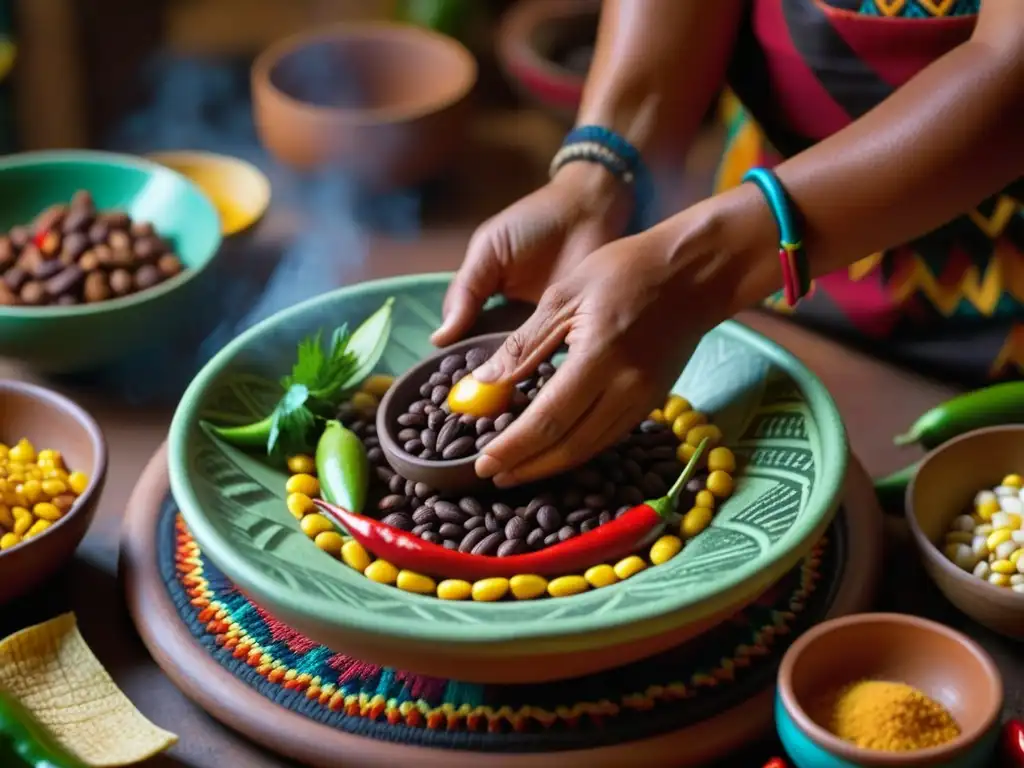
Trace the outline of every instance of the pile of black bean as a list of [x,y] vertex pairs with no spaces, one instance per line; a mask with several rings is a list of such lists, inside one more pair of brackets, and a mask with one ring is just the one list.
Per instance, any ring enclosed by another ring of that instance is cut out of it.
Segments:
[[[644,421],[625,438],[581,468],[530,486],[459,497],[440,495],[427,485],[410,481],[395,472],[385,460],[372,418],[358,415],[343,407],[338,417],[364,441],[375,475],[368,508],[376,507],[383,522],[448,548],[476,554],[502,557],[542,549],[604,525],[643,501],[663,496],[683,469],[675,454],[679,442],[668,427],[653,421]],[[681,513],[692,507],[695,494],[705,487],[706,473],[692,478],[678,504]]]
[[438,370],[419,388],[420,399],[414,401],[397,419],[396,439],[406,452],[427,460],[453,460],[468,457],[478,452],[510,424],[525,408],[556,370],[550,362],[543,362],[538,368],[536,375],[518,384],[508,410],[494,418],[452,414],[446,401],[452,386],[488,359],[488,352],[481,348],[472,348],[464,354],[456,353],[442,358]]

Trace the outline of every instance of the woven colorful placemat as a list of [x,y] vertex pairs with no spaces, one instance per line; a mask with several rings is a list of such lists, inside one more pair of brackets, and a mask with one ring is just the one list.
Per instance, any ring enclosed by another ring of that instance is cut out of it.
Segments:
[[543,684],[487,685],[433,678],[369,664],[321,646],[278,621],[248,599],[202,554],[169,494],[163,504],[157,529],[160,574],[181,620],[210,656],[232,675],[277,704],[323,724],[365,737],[420,746],[499,752],[528,752],[591,748],[683,729],[731,709],[772,684],[779,662],[790,640],[826,616],[842,579],[847,539],[845,513],[841,511],[823,539],[800,564],[759,600],[713,630],[665,653],[603,673]]

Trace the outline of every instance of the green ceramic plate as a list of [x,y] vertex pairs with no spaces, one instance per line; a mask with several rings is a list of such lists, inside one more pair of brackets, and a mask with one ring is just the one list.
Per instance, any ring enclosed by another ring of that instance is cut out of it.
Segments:
[[338,651],[346,650],[346,638],[422,645],[423,649],[471,644],[478,652],[498,654],[534,648],[555,652],[586,646],[621,643],[641,633],[669,631],[734,605],[739,594],[747,601],[793,566],[822,533],[837,505],[848,458],[845,434],[833,401],[821,383],[788,353],[737,323],[726,323],[706,336],[674,389],[713,415],[744,462],[735,494],[721,509],[711,527],[675,558],[619,584],[566,599],[490,604],[444,602],[373,583],[313,547],[284,507],[284,474],[209,437],[199,422],[244,422],[265,414],[281,392],[273,382],[290,366],[298,340],[322,327],[359,323],[392,294],[396,299],[393,333],[380,367],[397,375],[430,351],[429,334],[439,323],[441,302],[450,275],[424,275],[366,283],[318,297],[272,317],[234,340],[201,371],[185,394],[174,417],[169,440],[171,489],[204,552],[257,603]]

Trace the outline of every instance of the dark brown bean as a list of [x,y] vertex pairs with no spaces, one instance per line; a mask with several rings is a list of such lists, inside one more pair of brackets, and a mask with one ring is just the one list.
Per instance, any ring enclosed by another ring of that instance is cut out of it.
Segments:
[[503,525],[492,511],[490,511],[485,514],[485,526],[489,532],[496,532],[503,529]]
[[482,526],[473,529],[466,533],[463,538],[459,548],[461,552],[469,553],[482,541],[491,534]]
[[131,273],[125,269],[115,269],[110,276],[110,284],[112,292],[118,296],[126,295],[131,292],[133,285],[133,279]]
[[438,520],[437,516],[433,508],[424,505],[417,508],[412,515],[413,522],[417,524],[432,524],[437,522]]
[[428,459],[432,459],[436,456],[436,452],[426,448],[424,448],[419,454],[419,458],[427,460]]
[[530,401],[526,393],[519,390],[514,390],[511,402],[513,409],[521,409],[528,405]]
[[160,256],[157,262],[156,267],[160,273],[165,278],[170,278],[180,273],[185,268],[178,257],[173,254],[168,253]]
[[87,303],[97,303],[109,299],[110,295],[110,290],[107,277],[103,272],[92,272],[85,276],[83,291],[83,297]]
[[440,410],[436,410],[428,414],[427,424],[429,429],[436,431],[440,430],[444,424],[447,416]]
[[32,235],[28,227],[20,225],[16,225],[9,230],[8,235],[13,245],[18,249],[25,247],[31,240]]
[[424,447],[421,441],[416,437],[404,443],[403,448],[406,452],[413,455],[417,455],[423,451]]
[[421,482],[415,482],[413,489],[413,495],[420,499],[425,499],[429,497],[433,494],[433,489],[425,483]]
[[608,503],[606,497],[602,494],[589,494],[584,497],[583,502],[586,507],[593,510],[600,510],[606,508]]
[[387,515],[381,520],[384,524],[406,531],[410,531],[414,526],[412,519],[408,514],[401,512],[396,512]]
[[485,525],[485,518],[482,514],[471,518],[464,523],[463,527],[467,530],[473,530],[479,528],[483,528]]
[[444,540],[442,545],[445,549],[452,550],[458,550],[459,545],[459,541],[448,540]]
[[99,219],[108,223],[112,229],[127,229],[131,223],[131,219],[126,212],[122,211],[112,210],[100,214]]
[[375,472],[379,480],[385,483],[389,483],[393,478],[397,476],[391,468],[386,466],[375,467]]
[[630,447],[625,453],[626,459],[633,461],[639,464],[645,462],[647,457],[646,451],[639,447]]
[[525,540],[520,538],[503,541],[499,546],[496,553],[496,557],[506,557],[524,553],[528,548]]
[[469,414],[463,414],[458,417],[459,422],[464,426],[475,429],[476,417]]
[[398,493],[385,496],[378,503],[378,508],[383,511],[400,509],[406,506],[407,502],[407,497]]
[[153,236],[155,232],[152,222],[132,220],[130,227],[130,233],[136,238],[140,238]]
[[468,456],[475,452],[475,441],[473,437],[465,436],[457,439],[450,443],[442,452],[443,459],[448,460],[454,460]]
[[382,449],[378,446],[372,446],[367,451],[367,458],[370,463],[375,464],[379,464],[384,461],[384,454]]
[[3,277],[6,286],[13,292],[19,291],[21,287],[29,278],[28,272],[17,266],[13,266],[7,270]]
[[420,431],[413,427],[408,427],[399,431],[396,437],[399,442],[404,443],[419,437]]
[[408,497],[413,497],[415,489],[415,482],[411,480],[407,479],[404,486],[403,491],[404,495]]
[[515,516],[515,512],[513,508],[500,502],[492,504],[491,510],[499,523],[506,523]]
[[456,383],[462,379],[469,374],[468,370],[464,368],[460,368],[451,374],[451,378],[452,384]]
[[645,499],[643,493],[635,486],[622,486],[617,489],[615,496],[616,502],[620,505],[634,506],[642,503]]
[[577,532],[572,528],[568,526],[563,526],[558,532],[558,541],[565,541],[572,538],[577,535]]
[[539,393],[539,390],[536,388],[527,391],[527,396],[528,400],[533,401]]
[[420,396],[425,398],[429,398],[433,389],[433,385],[429,384],[429,382],[425,382],[424,384],[420,386],[419,391]]
[[614,517],[618,518],[629,512],[633,508],[630,506],[620,506],[616,511]]
[[451,386],[451,377],[438,371],[432,374],[428,380],[429,383],[433,386]]
[[441,500],[440,495],[435,495],[428,497],[423,503],[426,505],[433,507],[437,502]]
[[47,280],[45,284],[46,291],[50,296],[55,298],[72,290],[84,279],[84,272],[76,265],[72,264],[56,275]]
[[552,363],[546,361],[540,363],[537,369],[537,373],[542,376],[550,377],[555,373],[556,369]]
[[641,432],[648,433],[654,433],[666,430],[666,426],[656,421],[648,419],[641,422],[638,427]]
[[416,400],[409,406],[408,411],[410,413],[425,413],[425,408],[428,404],[428,402],[424,400]]
[[443,538],[439,534],[429,531],[422,534],[421,537],[424,541],[435,544],[442,544]]
[[64,265],[61,261],[54,259],[49,260],[41,260],[33,271],[33,275],[37,280],[44,281],[52,277],[64,269]]
[[443,452],[459,435],[462,430],[462,426],[457,419],[451,419],[444,422],[437,435],[435,450]]
[[475,546],[472,550],[472,554],[485,556],[494,554],[504,539],[503,534],[499,532],[490,533]]
[[540,547],[543,543],[546,535],[544,530],[540,528],[536,528],[531,531],[526,540],[529,547],[536,549]]
[[601,512],[598,519],[598,525],[604,525],[610,522],[613,518],[612,513],[606,510]]
[[598,510],[590,509],[580,509],[572,512],[566,516],[565,521],[568,525],[573,526],[579,525],[585,520],[595,516],[598,514]]
[[66,234],[83,234],[93,220],[94,212],[91,207],[77,206],[73,202],[61,226],[62,232]]
[[9,237],[4,236],[0,236],[0,270],[5,269],[12,264],[17,255],[16,250],[11,242]]
[[642,480],[644,473],[639,463],[631,459],[625,459],[623,462],[622,467],[631,483],[639,484]]
[[647,454],[648,461],[663,461],[676,459],[676,449],[674,446],[665,445],[661,446],[656,446],[648,449]]
[[436,406],[427,400],[426,400],[424,405],[423,412],[429,416],[440,409]]
[[66,264],[74,263],[85,253],[90,244],[87,236],[79,232],[75,232],[66,236],[63,240],[60,259]]
[[472,516],[483,515],[485,510],[480,502],[474,498],[470,497],[464,497],[459,500],[458,505],[463,511]]
[[581,533],[587,533],[594,529],[598,527],[600,523],[598,518],[592,518],[581,523],[580,530]]
[[67,213],[68,207],[63,204],[56,204],[49,207],[43,211],[36,217],[31,226],[32,231],[37,232],[42,232],[60,227]]
[[451,539],[458,539],[463,536],[464,530],[462,526],[455,523],[445,522],[439,526],[439,532],[443,537]]
[[537,511],[537,523],[544,531],[549,532],[557,531],[562,526],[562,519],[561,515],[556,507],[552,505],[544,505]]
[[434,530],[435,526],[431,523],[429,523],[416,525],[412,530],[412,533],[419,536],[426,532]]
[[668,491],[668,487],[664,480],[658,475],[648,471],[644,476],[640,487],[646,498],[658,498],[664,495]]
[[447,356],[443,358],[439,366],[439,370],[441,373],[449,375],[460,368],[465,367],[465,358],[463,355],[455,353]]
[[498,436],[497,432],[492,431],[477,437],[474,444],[477,451],[481,450],[491,442]]
[[561,502],[562,507],[572,509],[582,507],[583,503],[583,494],[579,491],[575,489],[570,489],[563,494]]
[[669,484],[673,483],[680,475],[684,467],[679,461],[662,461],[656,462],[650,466],[649,471],[658,475]]
[[22,304],[32,306],[42,304],[46,296],[46,291],[44,285],[38,281],[32,280],[25,283],[20,290],[19,297]]
[[550,546],[559,542],[559,532],[556,532],[549,534],[544,538],[543,542],[545,546]]
[[388,485],[389,485],[389,490],[394,494],[402,494],[404,490],[405,479],[399,475],[396,474],[390,478]]
[[158,284],[161,280],[161,275],[155,266],[145,265],[138,269],[134,277],[136,290],[140,291],[148,289]]
[[514,516],[506,523],[504,530],[505,538],[510,539],[525,538],[528,534],[532,526],[522,517]]
[[494,427],[495,431],[500,433],[511,424],[515,417],[513,413],[505,413],[495,418]]
[[586,489],[595,491],[601,488],[603,481],[601,473],[595,469],[588,467],[584,467],[573,472],[571,477],[573,482]]
[[489,356],[486,350],[478,346],[467,351],[465,355],[465,366],[471,370],[472,370],[478,367],[487,360]]
[[439,520],[446,522],[456,523],[461,525],[468,517],[457,505],[449,501],[443,500],[438,500],[433,506],[435,512]]
[[360,435],[364,433],[367,426],[366,422],[360,419],[357,419],[351,423],[349,429],[354,432]]
[[397,423],[403,427],[411,427],[422,428],[426,425],[427,419],[423,413],[403,413],[397,417]]
[[483,435],[494,430],[494,420],[488,417],[482,417],[476,420],[475,425],[476,432],[478,436]]
[[364,445],[368,448],[376,447],[380,445],[380,441],[378,437],[371,434],[363,439]]

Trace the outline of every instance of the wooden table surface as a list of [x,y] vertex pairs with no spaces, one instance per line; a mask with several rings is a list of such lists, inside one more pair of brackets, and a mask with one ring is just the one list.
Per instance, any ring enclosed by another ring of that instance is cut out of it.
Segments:
[[[106,433],[110,450],[109,477],[94,525],[73,562],[53,583],[0,611],[0,635],[49,618],[61,611],[74,610],[88,643],[128,696],[157,724],[179,734],[182,740],[169,754],[150,761],[147,768],[279,768],[290,764],[260,749],[216,723],[175,689],[146,653],[127,615],[117,574],[120,523],[127,499],[144,465],[165,437],[172,409],[166,406],[130,406],[122,398],[87,388],[56,385],[93,413]],[[430,211],[429,225],[414,239],[370,238],[368,251],[356,260],[339,255],[341,266],[333,278],[339,285],[373,277],[456,268],[474,225],[541,181],[545,161],[560,138],[560,129],[532,112],[516,112],[477,126],[473,152],[459,168],[444,202]],[[848,350],[775,317],[751,313],[740,318],[792,351],[820,376],[834,396],[845,419],[854,452],[873,476],[891,471],[917,458],[915,451],[895,449],[890,438],[924,410],[949,396],[953,391]],[[931,616],[975,636],[997,660],[1006,680],[1008,710],[1018,717],[1024,714],[1024,657],[1014,645],[976,626],[950,608],[923,575],[899,521],[887,524],[890,536],[883,593],[878,608]],[[770,741],[729,764],[757,767],[776,750]],[[267,217],[272,236],[287,237],[294,229],[287,216]],[[18,367],[0,363],[0,377],[38,380]],[[244,254],[232,253],[239,269],[245,269]],[[695,170],[695,179],[706,173],[707,163]]]

